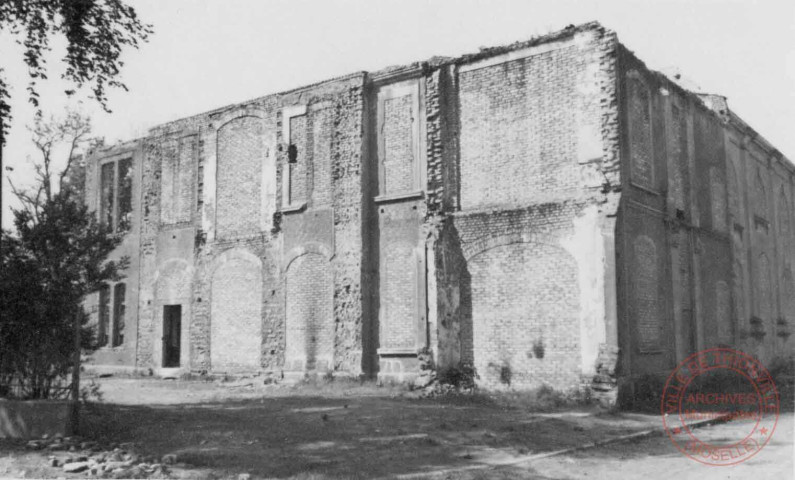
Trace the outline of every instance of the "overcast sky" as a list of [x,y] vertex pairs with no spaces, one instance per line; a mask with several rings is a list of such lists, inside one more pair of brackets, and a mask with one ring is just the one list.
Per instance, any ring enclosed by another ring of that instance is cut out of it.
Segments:
[[[132,0],[141,18],[155,26],[150,42],[124,56],[123,78],[130,92],[114,91],[109,95],[112,114],[107,114],[88,100],[77,107],[93,117],[95,133],[112,142],[142,137],[151,126],[230,104],[360,70],[373,70],[441,55],[454,56],[488,47],[526,39],[571,25],[596,20],[618,33],[619,40],[655,70],[676,69],[706,92],[727,95],[730,107],[792,160],[795,155],[795,0],[595,0],[591,1],[451,0],[311,0]],[[0,58],[13,88],[14,118],[3,161],[14,168],[13,177],[22,184],[30,177],[25,158],[33,154],[25,126],[32,122],[32,111],[25,99],[26,78],[19,49],[0,36]],[[55,79],[41,87],[43,111],[60,115],[68,102],[63,95],[64,86]],[[57,79],[59,70],[54,57],[50,78]],[[8,188],[3,188],[4,206],[10,203]],[[10,215],[4,210],[3,225],[10,226]]]

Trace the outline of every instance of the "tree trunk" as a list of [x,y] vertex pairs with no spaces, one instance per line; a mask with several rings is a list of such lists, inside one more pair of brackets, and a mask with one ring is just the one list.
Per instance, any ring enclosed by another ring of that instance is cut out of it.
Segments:
[[74,344],[71,386],[71,395],[72,399],[70,425],[69,427],[72,435],[76,435],[79,430],[80,385],[81,348],[81,316],[78,314],[74,314]]

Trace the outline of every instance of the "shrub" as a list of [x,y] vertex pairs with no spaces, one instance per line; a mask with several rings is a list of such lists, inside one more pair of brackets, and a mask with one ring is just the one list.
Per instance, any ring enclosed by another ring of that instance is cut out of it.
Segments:
[[795,354],[788,357],[780,357],[772,361],[768,370],[774,382],[779,393],[780,403],[781,409],[792,411],[795,406]]
[[470,363],[466,362],[462,362],[455,366],[443,369],[438,373],[437,377],[440,384],[453,386],[458,389],[473,390],[476,388],[476,380],[478,377],[475,367]]

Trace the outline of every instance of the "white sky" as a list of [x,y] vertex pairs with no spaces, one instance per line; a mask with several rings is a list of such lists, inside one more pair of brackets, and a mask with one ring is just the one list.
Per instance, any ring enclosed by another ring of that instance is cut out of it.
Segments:
[[[360,70],[374,71],[389,65],[408,63],[438,55],[456,56],[483,47],[509,43],[595,19],[618,34],[619,40],[655,70],[676,68],[707,92],[727,95],[730,107],[792,160],[795,155],[795,0],[586,0],[531,1],[509,0],[199,0],[130,0],[142,19],[155,26],[150,42],[124,56],[123,79],[131,91],[110,92],[110,115],[88,100],[78,107],[93,117],[95,133],[111,143],[143,136],[154,125],[230,104]],[[0,60],[10,76],[14,120],[3,157],[17,183],[24,183],[30,177],[25,158],[34,155],[25,126],[32,122],[33,109],[26,103],[26,78],[20,50],[0,35]],[[57,58],[52,58],[49,82],[40,87],[45,114],[61,114],[68,102],[62,93]],[[3,226],[10,226],[10,190],[3,185]]]

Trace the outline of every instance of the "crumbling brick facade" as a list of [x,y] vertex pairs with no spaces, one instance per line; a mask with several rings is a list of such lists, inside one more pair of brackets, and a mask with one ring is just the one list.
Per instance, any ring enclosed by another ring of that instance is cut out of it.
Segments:
[[564,390],[590,388],[612,402],[617,385],[638,375],[664,372],[697,348],[731,344],[770,360],[793,350],[788,329],[795,318],[792,283],[794,167],[730,111],[722,97],[693,94],[646,67],[599,24],[585,24],[528,41],[456,58],[440,58],[372,73],[362,72],[183,119],[152,129],[147,137],[92,155],[87,170],[88,204],[103,215],[109,182],[103,175],[103,164],[130,157],[134,174],[131,225],[118,254],[135,258],[127,283],[124,344],[99,350],[96,364],[203,372],[335,372],[411,381],[429,361],[438,370],[473,365],[481,384],[490,388],[529,388],[545,385]]
[[623,121],[621,150],[623,187],[618,229],[621,239],[616,246],[619,252],[619,303],[622,307],[619,344],[622,353],[619,371],[626,383],[651,372],[670,371],[673,365],[697,350],[719,346],[737,347],[769,364],[781,357],[792,356],[791,326],[795,316],[791,270],[795,255],[793,250],[792,211],[795,177],[794,165],[730,110],[723,96],[690,93],[662,74],[650,70],[622,45],[619,50],[619,90],[623,92],[619,104]]

